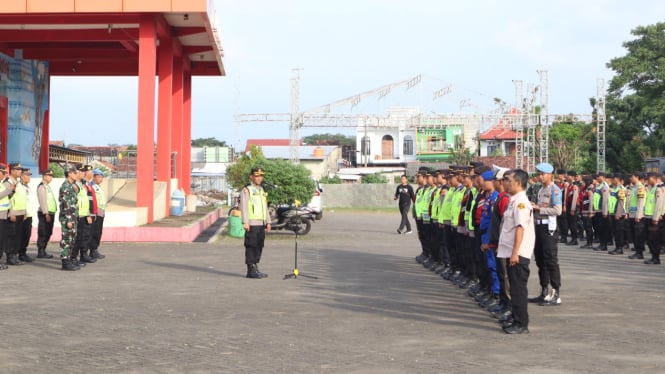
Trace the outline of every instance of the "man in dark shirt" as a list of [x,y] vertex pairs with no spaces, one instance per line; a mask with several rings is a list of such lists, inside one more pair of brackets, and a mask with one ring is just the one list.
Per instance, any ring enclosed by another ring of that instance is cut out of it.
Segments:
[[415,196],[412,188],[408,181],[407,175],[402,175],[400,180],[401,184],[397,186],[396,191],[394,196],[394,200],[399,200],[399,208],[401,215],[401,222],[399,227],[396,231],[400,234],[403,234],[403,230],[406,226],[406,234],[411,234],[412,232],[410,223],[408,217],[408,213],[412,202]]

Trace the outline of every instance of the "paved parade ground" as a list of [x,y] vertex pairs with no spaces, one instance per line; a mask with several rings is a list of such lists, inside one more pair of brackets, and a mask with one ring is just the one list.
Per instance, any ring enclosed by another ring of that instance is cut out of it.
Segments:
[[[460,290],[412,260],[419,253],[416,235],[399,235],[394,231],[400,219],[397,212],[326,211],[324,218],[313,226],[311,234],[299,239],[300,271],[320,279],[281,280],[293,268],[293,235],[282,231],[268,236],[260,269],[271,276],[263,280],[246,280],[242,240],[223,236],[214,243],[170,244],[103,244],[101,250],[108,257],[77,272],[59,272],[59,260],[42,260],[0,272],[0,373],[17,373],[375,373],[663,373],[665,369],[665,266],[647,266],[636,260],[564,246],[560,247],[563,306],[548,308],[530,305],[530,335],[504,335],[498,323]],[[533,295],[539,289],[534,261],[528,287]]]

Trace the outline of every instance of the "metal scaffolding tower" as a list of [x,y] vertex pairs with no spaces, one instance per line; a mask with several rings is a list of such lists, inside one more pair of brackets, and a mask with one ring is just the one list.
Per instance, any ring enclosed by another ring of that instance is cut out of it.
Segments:
[[597,172],[605,172],[606,168],[605,150],[606,132],[606,118],[605,103],[606,99],[605,82],[604,78],[598,78],[597,81],[596,108],[597,141]]
[[517,169],[524,169],[524,124],[523,117],[520,115],[524,113],[523,108],[523,80],[512,80],[515,87],[515,101],[514,106],[520,118],[515,121],[514,129],[516,136],[515,143],[516,141],[515,154],[515,164]]
[[300,116],[299,105],[300,77],[300,69],[296,68],[292,69],[291,88],[291,95],[290,100],[291,110],[289,124],[290,141],[289,142],[289,153],[290,161],[295,164],[299,163],[298,147],[300,140],[299,130],[302,124]]
[[548,70],[539,70],[538,72],[540,79],[540,85],[539,89],[540,95],[540,106],[539,121],[541,126],[540,131],[540,162],[549,162],[549,125],[550,127],[548,112]]
[[535,171],[536,159],[536,135],[537,119],[534,114],[534,108],[535,96],[538,89],[532,82],[527,85],[527,93],[530,95],[525,109],[526,114],[526,123],[527,137],[526,141],[527,153],[525,170],[530,173]]

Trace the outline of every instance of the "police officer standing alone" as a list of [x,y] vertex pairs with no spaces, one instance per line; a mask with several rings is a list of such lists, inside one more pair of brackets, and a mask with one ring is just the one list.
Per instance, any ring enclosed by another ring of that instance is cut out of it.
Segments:
[[245,250],[245,262],[247,266],[247,278],[259,279],[268,277],[268,275],[259,271],[258,267],[263,249],[266,232],[270,232],[271,228],[267,210],[267,195],[262,187],[264,172],[262,168],[252,168],[250,174],[251,183],[242,189],[240,200],[241,213],[245,234],[244,242]]
[[6,244],[5,250],[7,255],[7,265],[22,265],[23,263],[18,257],[18,253],[21,242],[22,225],[26,214],[27,202],[22,192],[18,187],[20,177],[22,173],[22,166],[18,163],[10,164],[10,172],[9,176],[6,180],[10,182],[12,186],[13,192],[10,196],[10,207],[9,211]]
[[[538,203],[532,203],[535,219],[535,227],[536,239],[534,251],[538,270],[541,288],[541,293],[538,297],[529,299],[530,302],[537,302],[541,305],[561,305],[560,292],[561,280],[558,260],[557,227],[557,218],[562,212],[562,192],[553,182],[553,167],[548,163],[540,163],[535,167],[539,173],[542,186],[538,194]],[[548,291],[550,284],[553,288]]]
[[52,234],[56,212],[57,210],[57,202],[50,185],[53,178],[53,172],[50,168],[46,170],[42,171],[42,181],[37,188],[37,197],[39,205],[38,214],[38,238],[37,242],[38,254],[36,257],[50,259],[54,256],[45,251]]
[[77,233],[78,213],[78,206],[77,189],[75,185],[78,174],[77,168],[72,167],[67,172],[67,177],[61,186],[59,193],[59,200],[60,208],[59,219],[61,226],[62,234],[62,238],[60,242],[61,252],[62,270],[71,271],[79,270],[81,268],[77,263],[73,262],[72,253],[75,243]]

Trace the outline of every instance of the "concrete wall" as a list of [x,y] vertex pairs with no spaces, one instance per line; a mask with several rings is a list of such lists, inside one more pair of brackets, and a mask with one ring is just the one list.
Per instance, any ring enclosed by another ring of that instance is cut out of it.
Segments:
[[397,185],[392,182],[387,184],[328,184],[322,185],[324,191],[322,194],[324,208],[358,208],[395,207],[397,210],[397,202],[393,198]]

